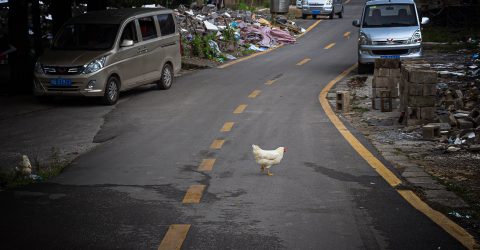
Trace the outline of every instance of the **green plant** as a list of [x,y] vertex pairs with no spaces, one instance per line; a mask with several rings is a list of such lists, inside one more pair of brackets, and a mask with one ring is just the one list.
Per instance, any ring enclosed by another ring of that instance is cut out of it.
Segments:
[[263,7],[266,8],[270,8],[270,1],[269,0],[265,0],[263,3]]
[[202,47],[203,41],[201,37],[197,35],[195,35],[192,40],[191,43],[191,47],[193,56],[202,56]]
[[253,6],[251,6],[247,4],[243,1],[240,1],[237,8],[239,9],[237,10],[249,11],[253,11],[251,12],[255,11],[256,8]]

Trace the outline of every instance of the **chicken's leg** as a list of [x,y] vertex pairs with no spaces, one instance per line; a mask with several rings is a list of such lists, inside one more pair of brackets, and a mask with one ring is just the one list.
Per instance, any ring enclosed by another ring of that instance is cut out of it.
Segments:
[[267,169],[267,175],[269,176],[273,176],[273,172],[272,174],[268,168]]
[[263,165],[261,165],[261,172],[263,173],[265,170],[265,166]]

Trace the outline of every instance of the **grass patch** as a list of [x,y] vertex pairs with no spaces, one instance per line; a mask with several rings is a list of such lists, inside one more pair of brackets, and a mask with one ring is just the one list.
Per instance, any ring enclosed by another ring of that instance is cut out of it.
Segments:
[[35,180],[28,176],[21,176],[14,172],[7,174],[0,174],[0,183],[2,186],[2,188],[10,189],[22,186],[31,184],[37,182],[47,180],[58,175],[62,172],[64,168],[70,164],[70,161],[62,159],[60,156],[60,152],[54,147],[52,147],[50,154],[45,162],[41,163],[37,156],[35,156],[31,159],[32,169],[32,174],[36,175],[41,177],[41,180]]
[[368,108],[357,106],[352,106],[352,109],[354,112],[363,113],[370,111]]

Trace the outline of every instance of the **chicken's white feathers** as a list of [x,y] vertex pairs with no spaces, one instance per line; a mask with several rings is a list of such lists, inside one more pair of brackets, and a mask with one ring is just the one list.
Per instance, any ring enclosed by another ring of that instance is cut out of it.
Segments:
[[269,168],[273,165],[279,164],[283,158],[284,152],[285,152],[285,148],[284,147],[280,147],[274,150],[264,150],[260,148],[260,147],[256,145],[252,145],[253,152],[256,162],[262,166]]

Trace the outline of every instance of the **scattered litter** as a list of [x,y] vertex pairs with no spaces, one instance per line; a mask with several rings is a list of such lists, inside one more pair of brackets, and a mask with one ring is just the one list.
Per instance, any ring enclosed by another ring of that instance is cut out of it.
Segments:
[[453,216],[457,218],[464,218],[469,219],[472,217],[469,215],[463,215],[455,211],[451,211],[453,212],[449,212],[448,214]]

